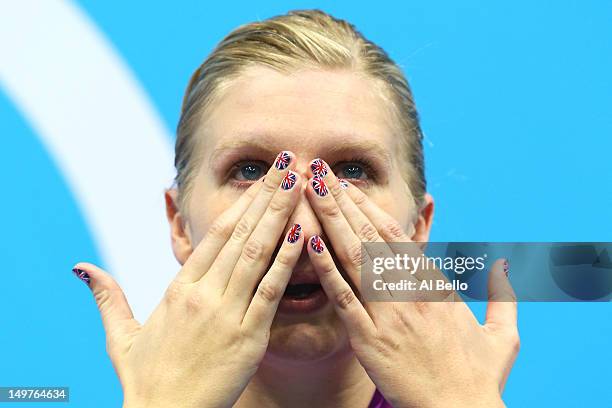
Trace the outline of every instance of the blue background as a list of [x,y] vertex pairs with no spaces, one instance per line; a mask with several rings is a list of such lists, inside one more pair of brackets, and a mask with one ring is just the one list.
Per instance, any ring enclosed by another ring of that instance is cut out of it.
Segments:
[[[612,241],[612,79],[612,2],[517,1],[501,4],[483,1],[430,1],[357,3],[353,1],[325,2],[221,2],[175,1],[164,4],[137,2],[103,2],[86,0],[77,2],[104,33],[141,82],[170,131],[176,126],[181,98],[189,76],[220,39],[237,25],[299,8],[318,7],[354,23],[367,37],[381,45],[405,70],[413,88],[427,140],[425,150],[429,190],[437,201],[432,241]],[[72,406],[121,406],[121,389],[105,350],[104,332],[91,293],[69,273],[73,262],[85,259],[102,263],[89,231],[67,186],[32,129],[0,88],[0,172],[3,176],[1,254],[3,283],[0,290],[0,385],[70,385]],[[509,407],[541,407],[612,406],[612,304],[523,304],[518,305],[522,349],[503,396]],[[485,304],[472,306],[482,318]]]

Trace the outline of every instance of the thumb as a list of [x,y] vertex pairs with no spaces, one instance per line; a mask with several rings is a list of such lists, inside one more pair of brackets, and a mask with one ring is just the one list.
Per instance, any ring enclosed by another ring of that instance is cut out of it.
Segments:
[[517,309],[516,296],[509,280],[509,265],[507,259],[498,259],[493,265],[489,274],[488,289],[488,298],[489,302],[487,306],[485,325],[492,327],[490,328],[516,327],[517,323]]
[[90,263],[77,263],[72,270],[75,275],[89,286],[92,292],[101,316],[103,325],[107,336],[119,334],[125,330],[130,329],[139,324],[134,318],[132,311],[122,290],[118,284],[112,276],[100,268]]

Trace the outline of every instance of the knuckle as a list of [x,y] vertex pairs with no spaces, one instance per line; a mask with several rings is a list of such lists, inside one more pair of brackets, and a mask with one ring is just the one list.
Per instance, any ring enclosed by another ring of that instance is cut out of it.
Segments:
[[272,303],[279,299],[282,295],[280,288],[275,285],[265,281],[262,281],[259,285],[257,292],[258,296],[264,300],[265,302]]
[[294,257],[290,254],[283,251],[279,251],[276,257],[275,261],[279,267],[286,268],[292,266],[294,262]]
[[268,207],[269,212],[273,215],[278,215],[283,213],[287,211],[288,206],[287,203],[286,203],[281,200],[277,199],[273,199],[270,203]]
[[176,281],[172,281],[166,290],[164,298],[167,303],[173,304],[183,297],[184,291],[184,286]]
[[378,333],[375,338],[375,346],[378,352],[379,352],[383,355],[396,355],[396,354],[400,347],[400,343],[398,339],[391,335],[386,333]]
[[359,230],[359,237],[362,241],[369,242],[374,242],[378,240],[379,235],[377,230],[371,223],[367,222],[362,225],[361,226]]
[[325,205],[320,209],[320,213],[324,216],[328,218],[337,218],[339,217],[341,213],[339,208],[334,201],[333,205]]
[[404,233],[403,229],[399,223],[395,220],[392,219],[385,222],[382,227],[381,230],[384,236],[389,239],[398,239],[403,237]]
[[359,268],[366,262],[366,258],[362,254],[362,246],[361,242],[356,241],[347,248],[346,256],[349,263],[355,267]]
[[106,308],[110,307],[111,299],[111,293],[110,289],[104,287],[94,293],[94,298],[100,312],[104,312]]
[[254,238],[248,240],[244,247],[242,252],[242,256],[243,260],[249,263],[255,262],[262,258],[264,251],[264,247],[262,243],[256,239],[252,239]]
[[352,290],[348,288],[343,290],[336,295],[336,304],[342,309],[347,309],[355,300],[356,302],[356,297]]
[[223,220],[219,218],[213,222],[209,228],[208,233],[212,236],[220,237],[222,238],[226,238],[230,236],[233,230],[232,226]]
[[365,205],[368,199],[367,195],[364,193],[360,191],[354,193],[353,199],[354,203],[359,207]]
[[336,269],[335,264],[334,266],[333,262],[326,262],[325,264],[321,266],[321,273],[326,276],[335,273]]
[[204,304],[204,298],[199,291],[193,291],[187,295],[185,301],[185,306],[188,313],[199,314],[205,309]]
[[232,238],[237,241],[242,241],[246,239],[250,235],[251,229],[251,224],[249,220],[244,216],[237,224],[234,229],[232,233]]
[[262,188],[262,192],[266,193],[267,194],[273,194],[276,190],[278,186],[277,184],[273,184],[270,182],[268,182],[267,180],[263,183]]
[[329,190],[332,196],[336,199],[341,199],[342,195],[344,192],[344,190],[340,187],[340,183],[339,182],[332,186],[329,186]]
[[407,315],[407,314],[403,309],[395,307],[394,307],[390,310],[392,310],[392,320],[396,322],[399,326],[404,327],[406,327],[410,325]]
[[521,346],[521,342],[518,330],[517,331],[516,329],[511,332],[510,337],[510,342],[512,349],[514,353],[518,353],[520,350]]
[[415,300],[413,304],[415,309],[421,314],[424,314],[428,312],[429,306],[429,302],[426,300]]

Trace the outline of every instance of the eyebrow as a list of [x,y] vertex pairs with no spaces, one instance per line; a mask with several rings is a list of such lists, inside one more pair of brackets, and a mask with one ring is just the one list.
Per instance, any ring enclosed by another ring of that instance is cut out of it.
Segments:
[[[331,133],[321,147],[319,155],[323,158],[327,157],[336,156],[349,155],[358,152],[364,154],[377,156],[384,163],[390,163],[391,158],[389,150],[383,147],[383,143],[379,143],[369,140],[364,140],[365,138],[354,133],[347,133],[341,134],[335,133]],[[244,150],[255,150],[262,154],[266,154],[273,157],[284,148],[278,144],[279,137],[264,133],[247,133],[245,134],[238,134],[230,141],[224,143],[214,149],[209,156],[211,164],[216,161],[218,157],[229,151]]]

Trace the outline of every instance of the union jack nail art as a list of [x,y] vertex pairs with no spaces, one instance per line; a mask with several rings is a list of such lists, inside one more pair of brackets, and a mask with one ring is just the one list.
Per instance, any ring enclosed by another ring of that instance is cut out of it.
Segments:
[[509,265],[508,260],[504,260],[504,273],[507,278],[509,275]]
[[274,165],[278,170],[282,170],[286,169],[289,165],[291,161],[291,157],[289,153],[286,151],[281,151],[277,156],[275,160]]
[[310,238],[310,244],[313,250],[317,253],[321,253],[324,251],[325,247],[324,243],[318,235],[316,235]]
[[319,176],[315,176],[312,180],[312,185],[314,190],[318,195],[322,197],[327,195],[328,194],[328,190],[324,180],[320,177]]
[[342,189],[347,189],[348,187],[348,183],[345,179],[339,178],[341,179],[337,179],[339,180],[339,184]]
[[321,159],[317,158],[317,159],[313,160],[311,164],[311,169],[314,176],[324,177],[324,176],[328,174],[328,168],[326,164]]
[[290,230],[287,236],[287,241],[290,243],[294,243],[298,241],[301,234],[302,229],[300,224],[294,224]]
[[297,180],[297,177],[295,173],[291,171],[288,171],[286,175],[283,178],[281,184],[281,188],[285,190],[288,190],[292,188],[295,184]]
[[91,281],[89,276],[87,272],[81,269],[75,268],[73,268],[72,271],[75,275],[89,286]]

